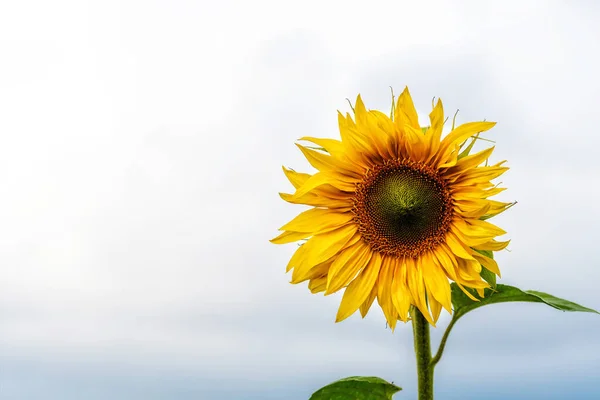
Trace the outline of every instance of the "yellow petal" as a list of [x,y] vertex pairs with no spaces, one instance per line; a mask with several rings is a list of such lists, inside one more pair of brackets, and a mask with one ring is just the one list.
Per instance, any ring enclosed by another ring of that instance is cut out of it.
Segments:
[[388,256],[389,257],[384,256],[382,260],[382,265],[377,282],[377,296],[378,302],[381,307],[387,322],[389,326],[393,329],[397,321],[397,314],[392,299],[392,285],[396,264],[396,259]]
[[455,166],[449,169],[448,174],[450,175],[460,173],[468,169],[473,168],[478,166],[490,157],[495,147],[491,147],[472,155],[467,156],[459,160]]
[[498,251],[502,250],[507,247],[511,240],[507,241],[499,241],[493,240],[486,243],[479,245],[473,247],[478,250]]
[[511,203],[507,203],[490,200],[489,199],[490,205],[490,209],[486,215],[486,218],[490,218],[499,214],[505,211],[517,203],[515,202]]
[[306,252],[305,244],[301,244],[298,248],[294,253],[291,258],[287,265],[286,269],[286,273],[290,271],[293,268],[301,264],[301,261],[304,256]]
[[432,317],[435,322],[437,322],[441,313],[442,305],[434,298],[429,296],[428,301],[429,307],[431,311]]
[[279,193],[280,197],[287,202],[295,204],[302,204],[317,207],[326,207],[337,212],[343,212],[350,211],[353,206],[351,197],[349,195],[345,200],[337,199],[332,199],[321,190],[323,188],[328,185],[325,185],[318,188],[313,189],[310,193],[297,197],[292,194],[283,193]]
[[446,243],[455,255],[461,258],[470,260],[474,260],[467,248],[451,231],[446,234]]
[[466,281],[477,281],[481,280],[480,275],[482,269],[480,264],[476,259],[471,260],[459,259],[457,260],[459,266],[458,271],[460,278]]
[[408,320],[409,306],[415,302],[409,288],[409,284],[407,275],[408,273],[406,264],[401,260],[393,259],[392,263],[394,275],[391,287],[391,298],[396,312],[400,319],[405,322]]
[[491,206],[489,202],[486,202],[478,208],[467,208],[466,210],[456,206],[455,211],[458,207],[459,211],[458,214],[463,218],[467,218],[478,219],[482,216],[484,215],[490,210]]
[[349,284],[344,293],[336,318],[336,322],[342,321],[354,313],[365,301],[373,291],[381,266],[381,257],[378,253],[374,253],[368,264],[356,278]]
[[397,106],[395,110],[395,114],[394,123],[395,121],[402,130],[404,124],[407,124],[411,126],[416,129],[421,129],[418,120],[418,116],[413,102],[407,86],[404,90],[401,94],[398,99]]
[[468,219],[466,222],[475,230],[477,230],[494,235],[495,236],[500,236],[506,234],[507,232],[493,224],[487,221],[476,219]]
[[343,208],[348,206],[352,207],[352,194],[341,190],[328,183],[326,183],[311,189],[309,192],[299,196],[292,194],[280,193],[280,196],[286,201],[297,204],[306,204],[320,207],[337,208]]
[[370,156],[374,160],[381,160],[395,158],[394,152],[392,150],[390,143],[393,137],[387,132],[380,128],[378,118],[372,113],[367,113],[366,118],[365,133],[366,131],[376,153]]
[[328,171],[336,176],[338,179],[350,182],[359,182],[361,175],[355,172],[352,166],[350,166],[346,163],[336,159],[331,156],[306,147],[299,144],[295,144],[302,152],[312,166],[321,171]]
[[322,208],[312,208],[301,213],[288,223],[282,226],[280,230],[299,232],[309,232],[318,233],[330,229],[339,227],[348,223],[354,218],[354,214],[350,212],[341,213]]
[[454,281],[457,285],[465,295],[474,301],[480,301],[480,300],[473,296],[470,292],[466,290],[462,284],[458,281]]
[[471,198],[467,199],[463,198],[460,196],[454,196],[454,202],[455,206],[462,212],[473,212],[479,210],[484,206],[490,204],[489,200],[483,199],[475,199]]
[[309,232],[284,232],[269,241],[272,243],[277,244],[284,244],[293,242],[304,239],[313,235]]
[[325,291],[326,287],[327,276],[325,275],[324,275],[319,277],[311,279],[308,285],[309,290],[314,294],[319,293]]
[[315,188],[326,184],[330,184],[331,179],[323,172],[319,172],[309,177],[301,186],[297,188],[296,192],[293,195],[294,198],[298,198],[308,193]]
[[441,245],[432,252],[432,256],[437,260],[437,265],[441,266],[447,276],[451,279],[456,281],[458,279],[456,270],[457,268],[457,262],[455,256],[447,246]]
[[413,304],[420,310],[423,315],[431,325],[435,326],[435,322],[432,317],[427,306],[424,281],[423,280],[423,270],[417,266],[414,260],[409,258],[404,261],[407,268],[408,284],[411,293],[414,301]]
[[[449,156],[443,158],[446,161],[442,163],[437,167],[439,168],[447,168],[455,166],[458,160],[459,149],[459,145],[454,145],[454,150],[450,152]],[[439,151],[434,158],[434,159],[438,158],[438,157]],[[450,181],[452,177],[448,177]],[[443,159],[440,157],[439,158]]]
[[[479,133],[478,133],[471,137],[471,142],[467,145],[466,145],[466,140],[460,147],[461,151],[459,155],[458,156],[459,159],[463,158],[469,155],[476,142],[479,137]],[[454,119],[453,121],[453,125],[452,129],[454,129]],[[463,145],[464,147],[465,145],[467,146],[463,149]],[[455,116],[456,118],[456,113]]]
[[[463,219],[459,217],[453,219],[451,230],[461,242],[470,247],[485,243],[497,236],[496,233],[479,228],[468,223]],[[475,221],[471,219],[466,221]]]
[[497,262],[493,259],[479,253],[475,252],[474,254],[473,252],[473,257],[479,262],[487,269],[500,277],[501,277],[501,275]]
[[366,123],[367,110],[361,97],[360,94],[357,97],[354,110],[356,122],[357,127],[362,128],[360,127],[365,127]]
[[452,233],[458,238],[458,240],[464,244],[468,247],[473,247],[485,243],[490,240],[494,236],[482,237],[478,237],[468,236],[454,225],[451,229]]
[[[350,224],[341,227],[332,231],[320,234],[314,236],[301,246],[302,252],[298,255],[299,249],[294,255],[287,268],[294,268],[294,273],[301,275],[307,270],[327,260],[332,257],[348,244],[357,230],[356,225]],[[294,282],[294,275],[291,280]]]
[[341,190],[352,192],[355,190],[355,185],[350,183],[341,181],[336,179],[330,175],[326,172],[318,172],[305,181],[303,185],[298,188],[294,194],[294,198],[298,198],[318,187],[324,185],[329,184]]
[[489,189],[485,191],[484,198],[487,198],[493,196],[502,192],[506,190],[506,188],[498,187],[494,187],[496,188]]
[[309,268],[295,268],[292,275],[292,279],[290,283],[297,284],[303,282],[307,280],[316,278],[327,274],[330,268],[332,263],[331,259],[328,260],[317,265]]
[[374,150],[364,135],[360,133],[352,122],[351,118],[349,115],[345,118],[342,114],[338,112],[338,123],[342,142],[352,158],[357,159],[357,153],[373,154]]
[[286,176],[290,182],[296,189],[306,182],[311,175],[306,173],[299,173],[287,168],[283,167],[282,168]]
[[436,300],[450,313],[452,312],[451,305],[451,296],[450,285],[446,276],[440,266],[436,264],[430,254],[422,260],[421,267],[423,270],[423,275],[426,288],[430,300],[432,296]]
[[376,286],[374,286],[371,291],[371,292],[367,298],[359,308],[360,313],[362,318],[365,318],[376,297]]
[[396,128],[392,120],[388,116],[381,112],[376,110],[370,110],[369,115],[373,117],[376,125],[380,128],[382,132],[384,132],[391,137],[395,137],[397,133]]
[[365,171],[359,156],[353,149],[351,149],[341,141],[333,139],[307,137],[303,137],[298,140],[309,141],[321,147],[334,158],[335,158],[337,162],[343,162],[349,169],[351,165],[353,170],[357,176],[362,176]]
[[328,272],[328,279],[326,295],[336,292],[351,282],[356,276],[368,263],[373,254],[370,247],[363,242],[360,241],[351,248],[342,253],[336,258]]
[[452,151],[464,141],[471,136],[477,133],[489,130],[490,129],[495,126],[496,122],[469,122],[471,123],[466,123],[456,128],[451,132],[442,140],[436,160],[441,163],[445,162]]
[[510,168],[506,167],[479,167],[477,168],[468,170],[461,174],[460,179],[456,181],[455,185],[460,186],[467,186],[490,181],[500,176]]
[[298,140],[311,142],[323,148],[334,157],[339,159],[345,157],[345,150],[343,145],[341,141],[333,139],[323,138],[303,137]]
[[429,140],[430,154],[435,155],[439,149],[441,137],[443,129],[444,121],[444,114],[442,102],[438,98],[437,104],[429,115],[430,121],[430,126],[426,133]]
[[405,131],[408,136],[411,143],[407,148],[409,152],[411,161],[412,160],[421,162],[425,160],[429,154],[428,143],[427,144],[428,138],[422,133],[420,128],[416,129],[410,126],[405,125]]

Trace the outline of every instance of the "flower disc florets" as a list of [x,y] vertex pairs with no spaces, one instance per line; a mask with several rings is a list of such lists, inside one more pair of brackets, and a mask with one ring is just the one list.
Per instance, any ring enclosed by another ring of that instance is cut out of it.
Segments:
[[359,183],[353,200],[355,219],[362,237],[372,249],[386,255],[415,258],[424,252],[443,242],[452,220],[452,199],[445,181],[429,166],[409,160],[386,160],[383,164],[370,169],[365,175],[363,181]]

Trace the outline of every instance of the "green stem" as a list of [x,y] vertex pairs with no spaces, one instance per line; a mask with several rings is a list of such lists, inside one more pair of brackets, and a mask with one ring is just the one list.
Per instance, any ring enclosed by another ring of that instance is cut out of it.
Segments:
[[451,330],[457,321],[462,315],[454,313],[450,322],[442,338],[437,352],[435,356],[431,360],[430,364],[432,368],[440,361],[442,355],[448,338]]
[[418,400],[433,400],[433,379],[434,365],[431,364],[431,354],[429,323],[422,314],[416,307],[412,306],[410,312],[412,320],[414,343],[417,364],[418,384]]

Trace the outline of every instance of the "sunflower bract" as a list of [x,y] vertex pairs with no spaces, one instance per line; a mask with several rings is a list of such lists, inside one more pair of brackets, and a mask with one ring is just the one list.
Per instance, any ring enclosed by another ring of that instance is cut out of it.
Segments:
[[473,122],[460,125],[442,138],[444,119],[442,103],[439,99],[430,115],[430,127],[421,129],[409,90],[405,89],[399,97],[391,118],[379,111],[367,110],[359,95],[354,108],[354,116],[338,114],[341,140],[306,137],[301,139],[312,143],[325,151],[297,144],[301,151],[317,172],[311,175],[284,168],[284,172],[295,189],[294,193],[280,195],[285,201],[312,206],[281,228],[282,233],[271,241],[278,244],[307,240],[295,251],[286,270],[292,270],[292,284],[308,281],[311,292],[329,294],[345,289],[336,319],[341,321],[359,310],[364,318],[376,298],[390,327],[394,329],[398,320],[407,321],[410,306],[415,305],[434,326],[443,308],[452,313],[450,280],[455,281],[468,296],[473,297],[465,288],[474,288],[482,297],[484,289],[490,286],[479,276],[483,266],[499,276],[500,272],[495,261],[475,250],[500,251],[508,245],[508,241],[497,241],[496,237],[507,233],[486,220],[505,210],[510,204],[488,199],[503,190],[490,183],[507,170],[501,163],[490,166],[482,166],[492,154],[493,147],[471,155],[459,151],[468,139],[493,127],[494,122]]

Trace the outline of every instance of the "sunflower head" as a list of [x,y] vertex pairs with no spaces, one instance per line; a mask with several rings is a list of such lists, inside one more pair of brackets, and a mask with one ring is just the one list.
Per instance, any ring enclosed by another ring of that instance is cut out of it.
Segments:
[[488,199],[503,190],[490,182],[508,169],[500,163],[488,166],[487,161],[494,147],[469,155],[478,134],[495,126],[493,122],[472,122],[455,127],[443,138],[444,113],[441,100],[433,107],[428,128],[421,128],[409,91],[405,89],[393,107],[390,117],[378,111],[366,109],[359,95],[354,108],[354,116],[338,114],[341,140],[306,137],[299,139],[316,144],[318,148],[297,145],[317,172],[313,174],[300,173],[284,168],[284,172],[294,187],[295,193],[280,195],[287,202],[312,206],[279,229],[283,232],[271,241],[280,244],[306,239],[291,258],[287,270],[292,270],[292,283],[308,281],[311,292],[329,294],[345,289],[336,320],[343,320],[359,309],[364,317],[376,298],[392,330],[398,320],[407,321],[410,305],[417,306],[431,324],[435,324],[443,307],[451,313],[450,280],[454,281],[472,299],[477,300],[466,288],[475,289],[481,297],[489,284],[481,278],[482,267],[500,276],[497,263],[484,253],[504,249],[509,242],[494,239],[506,233],[486,220],[509,208],[510,204]]

